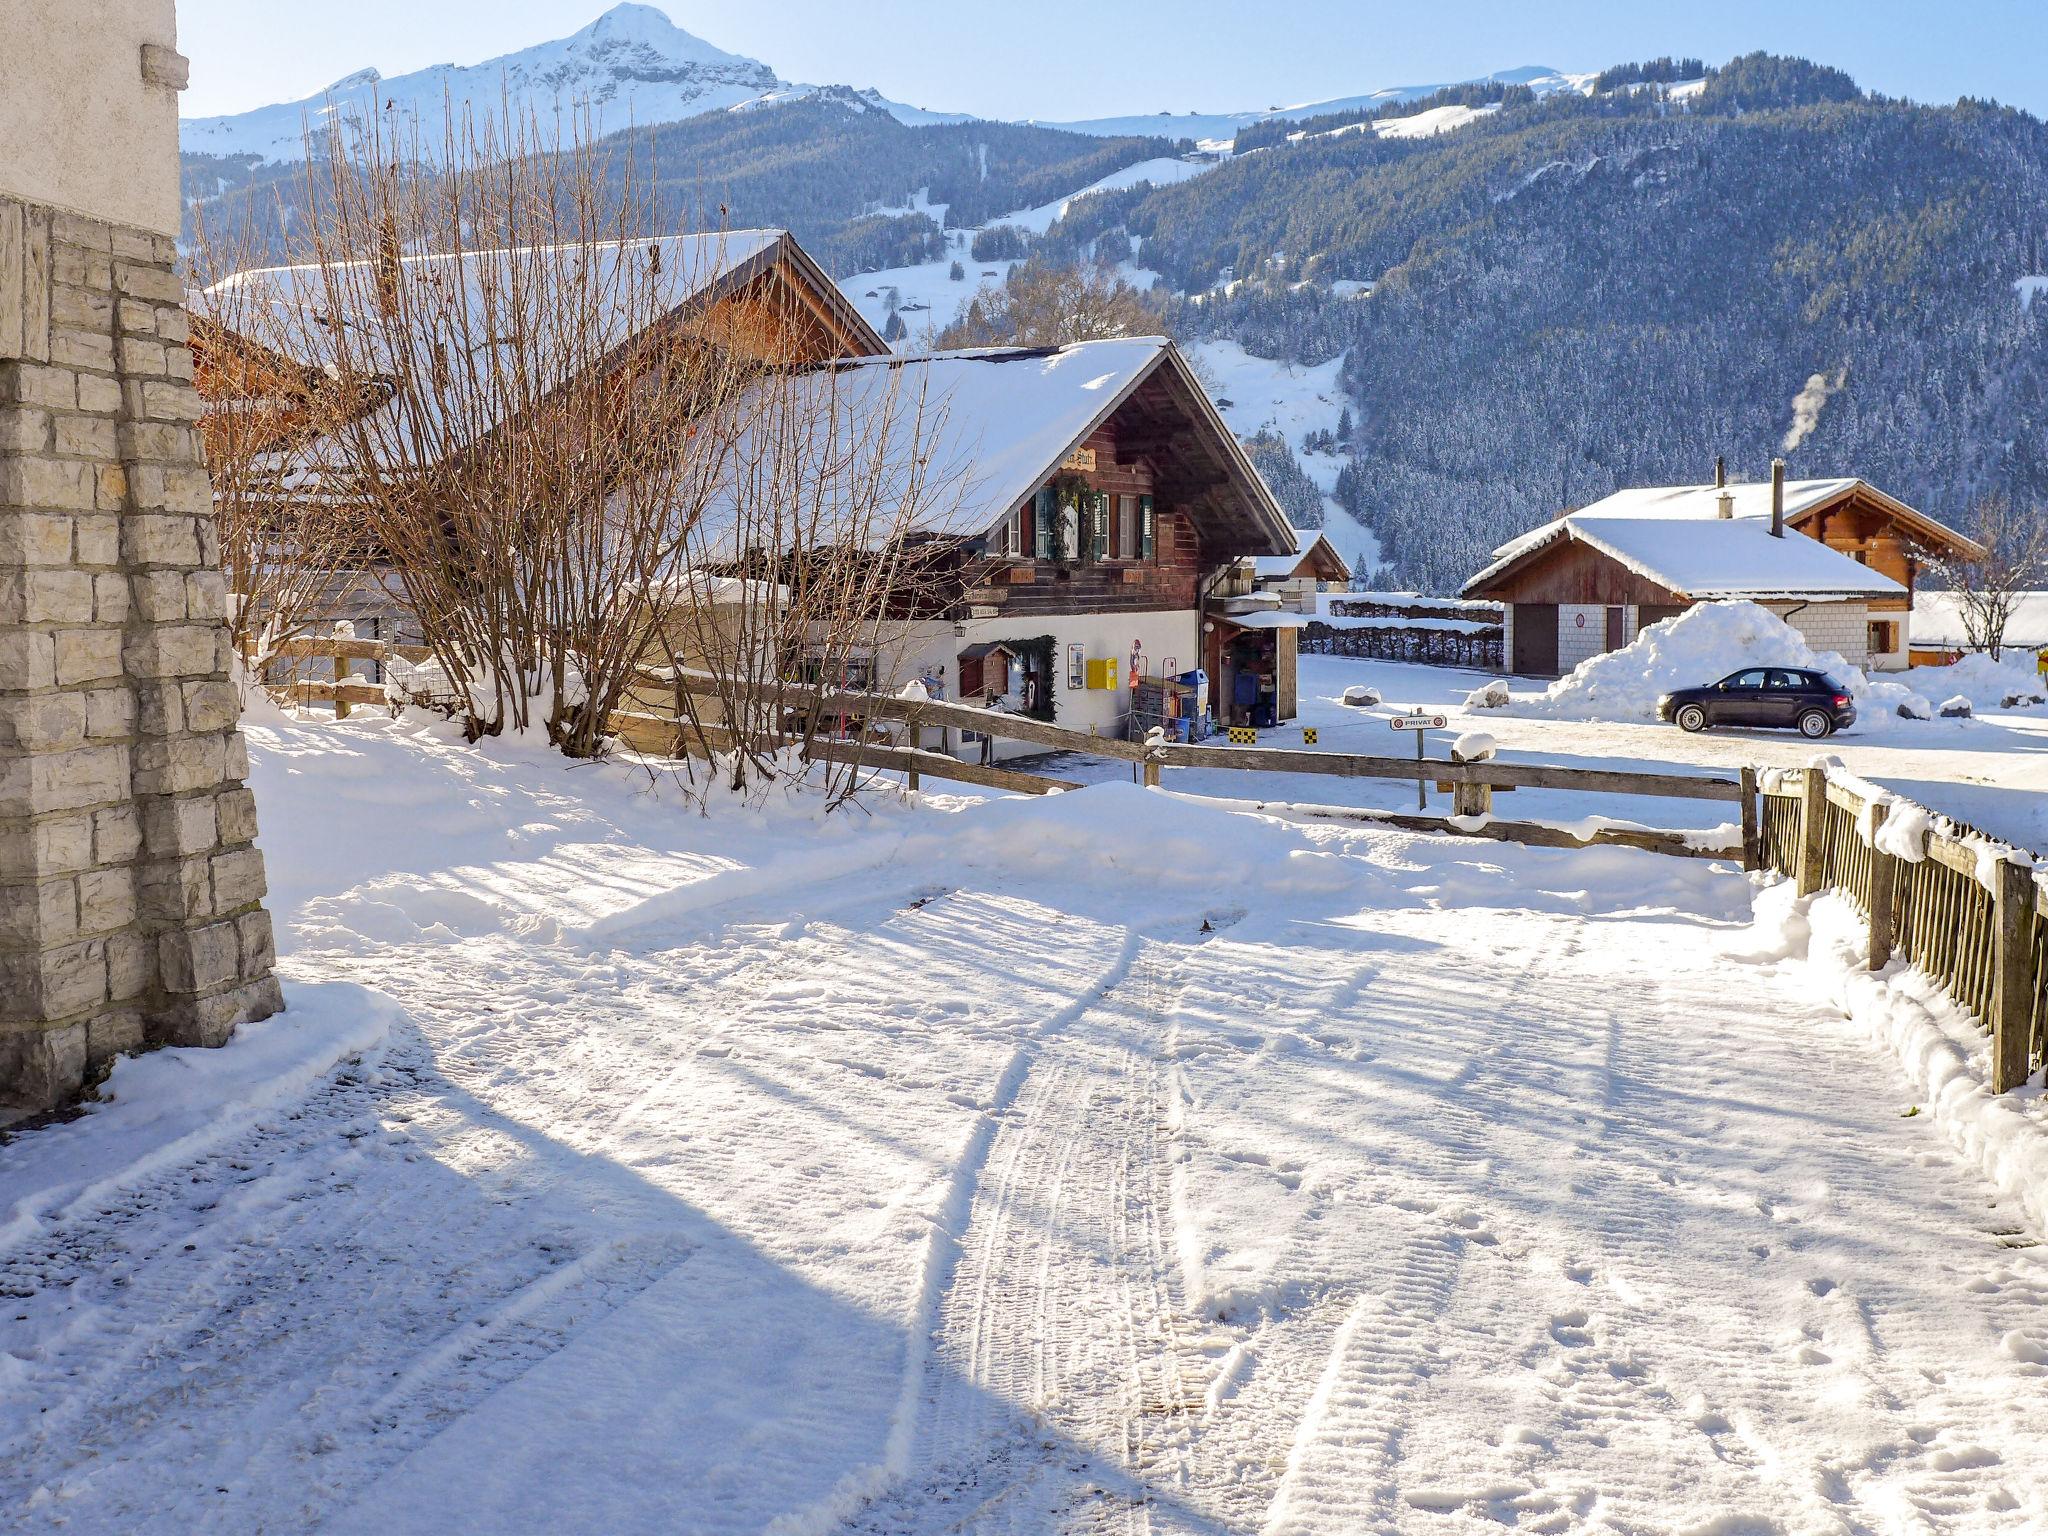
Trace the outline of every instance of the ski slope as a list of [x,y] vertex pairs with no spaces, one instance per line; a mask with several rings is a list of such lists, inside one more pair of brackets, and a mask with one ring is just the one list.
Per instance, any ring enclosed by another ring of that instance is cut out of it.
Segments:
[[2048,1267],[2034,1231],[1953,1151],[1881,1045],[1830,1006],[1818,967],[1749,923],[1750,886],[1730,869],[1617,850],[1568,854],[1294,822],[1111,783],[1044,801],[944,797],[825,817],[803,803],[696,814],[645,767],[582,765],[365,714],[343,725],[258,718],[250,728],[292,1013],[221,1052],[174,1052],[122,1066],[108,1107],[0,1146],[0,1524],[13,1531],[1126,1532],[2035,1530],[2048,1521],[2038,1396],[2048,1365]]

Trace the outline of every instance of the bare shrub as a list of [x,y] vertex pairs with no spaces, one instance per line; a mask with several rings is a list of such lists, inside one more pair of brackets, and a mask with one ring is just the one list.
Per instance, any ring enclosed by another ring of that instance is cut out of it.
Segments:
[[[330,620],[349,618],[370,580],[367,529],[301,490],[331,403],[326,396],[332,384],[321,370],[295,361],[260,339],[273,329],[268,316],[250,313],[249,289],[230,285],[191,316],[195,379],[205,405],[198,425],[210,474],[223,573],[230,593],[229,623],[237,652],[249,659],[251,676],[266,678],[286,642],[310,636]],[[241,269],[245,242],[220,236],[202,224],[190,266],[202,284]]]
[[2007,628],[2022,594],[2048,586],[2048,513],[2022,511],[2008,498],[2001,495],[1987,498],[1976,505],[1967,532],[1987,551],[1984,560],[1968,560],[1949,548],[1923,548],[1919,553],[1924,564],[1952,590],[1969,649],[1988,653],[1994,660],[2000,658]]
[[699,692],[677,689],[675,702],[689,745],[718,761],[733,791],[801,770],[841,801],[861,782],[856,749],[877,740],[875,721],[827,704],[821,690],[869,691],[894,672],[892,644],[907,622],[939,612],[960,558],[956,541],[922,531],[946,521],[963,484],[963,467],[943,459],[945,406],[904,385],[905,372],[885,365],[859,364],[780,371],[760,378],[735,408],[742,424],[719,503],[690,531],[689,600],[666,605],[661,638],[674,660],[694,672]]
[[240,274],[210,291],[223,308],[239,310],[278,353],[316,365],[328,381],[312,462],[297,481],[306,513],[357,521],[395,577],[471,736],[537,727],[571,757],[600,752],[638,651],[631,610],[619,594],[671,580],[680,566],[688,533],[720,479],[738,420],[728,407],[750,379],[777,360],[776,316],[761,316],[750,335],[710,324],[688,301],[723,264],[725,236],[650,239],[651,204],[634,161],[517,118],[450,117],[430,155],[413,128],[345,118],[311,154],[289,267]]

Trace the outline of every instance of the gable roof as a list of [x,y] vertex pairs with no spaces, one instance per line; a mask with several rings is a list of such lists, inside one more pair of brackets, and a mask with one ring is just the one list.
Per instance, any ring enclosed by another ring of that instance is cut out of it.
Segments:
[[[554,311],[546,297],[532,293],[534,282],[545,282],[561,252],[592,261],[599,269],[584,291],[594,298],[634,293],[592,314],[594,333],[567,350],[583,362],[626,345],[654,312],[669,316],[708,307],[780,266],[790,273],[801,299],[838,328],[849,351],[887,351],[887,345],[790,234],[778,229],[754,229],[564,246],[522,247],[402,255],[398,260],[401,279],[451,288],[472,313],[468,325],[479,335],[523,310],[541,318]],[[194,316],[224,331],[269,329],[253,320],[269,311],[284,316],[325,308],[330,294],[328,270],[317,263],[238,271],[191,297]],[[395,373],[407,362],[409,349],[404,339],[373,332],[363,351]],[[478,391],[476,403],[505,406],[532,393],[525,387]],[[285,319],[277,330],[297,341],[318,341],[322,331]],[[360,260],[332,264],[359,285],[372,263]],[[332,354],[296,360],[313,369],[332,369]]]
[[1530,558],[1569,542],[1581,543],[1684,598],[1819,599],[1904,595],[1906,589],[1894,580],[1813,538],[1797,533],[1773,536],[1767,518],[1598,515],[1590,509],[1564,516],[1499,548],[1496,561],[1465,583],[1464,593],[1479,592]]
[[[1208,522],[1231,541],[1230,554],[1282,554],[1295,540],[1282,511],[1173,344],[1162,336],[1089,341],[1054,347],[970,349],[921,355],[861,357],[819,365],[790,380],[769,380],[758,389],[800,391],[793,414],[812,423],[808,456],[817,464],[853,462],[864,445],[901,461],[891,472],[900,484],[919,473],[944,490],[916,511],[912,532],[964,538],[993,534],[1103,422],[1144,394],[1141,410],[1175,414],[1189,451],[1172,467],[1211,500]],[[743,466],[787,445],[753,443],[751,430],[739,453]]]
[[[1720,498],[1725,493],[1732,499],[1734,520],[1769,520],[1771,516],[1771,485],[1766,481],[1717,486],[1713,484],[1626,488],[1576,511],[1575,516],[1718,520]],[[1923,541],[1978,559],[1984,553],[1975,541],[1856,477],[1786,481],[1784,507],[1787,524],[1795,526],[1851,497],[1867,499],[1898,520]]]
[[1293,528],[1292,532],[1295,543],[1294,551],[1286,554],[1256,556],[1253,560],[1254,577],[1260,580],[1285,580],[1295,575],[1318,552],[1340,573],[1330,579],[1349,581],[1352,569],[1326,537],[1325,531],[1319,528]]

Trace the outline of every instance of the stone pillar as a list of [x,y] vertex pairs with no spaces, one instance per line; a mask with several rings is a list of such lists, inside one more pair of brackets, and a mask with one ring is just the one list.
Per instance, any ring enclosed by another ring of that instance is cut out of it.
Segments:
[[156,1044],[221,1044],[239,1023],[280,1009],[260,853],[231,662],[211,494],[194,425],[200,410],[170,237],[25,200],[0,198],[0,1123],[61,1104],[95,1079],[118,1053]]

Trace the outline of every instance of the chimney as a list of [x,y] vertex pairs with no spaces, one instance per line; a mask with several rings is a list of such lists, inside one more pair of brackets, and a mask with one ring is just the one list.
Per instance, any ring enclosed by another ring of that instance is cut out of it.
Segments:
[[1717,488],[1726,488],[1727,482],[1725,456],[1717,455],[1715,459],[1715,474],[1714,483]]
[[1717,517],[1723,520],[1731,520],[1734,515],[1734,498],[1732,492],[1723,489],[1717,499]]
[[1773,460],[1771,466],[1771,506],[1772,510],[1771,535],[1782,539],[1784,532],[1784,498],[1786,463],[1781,457]]

